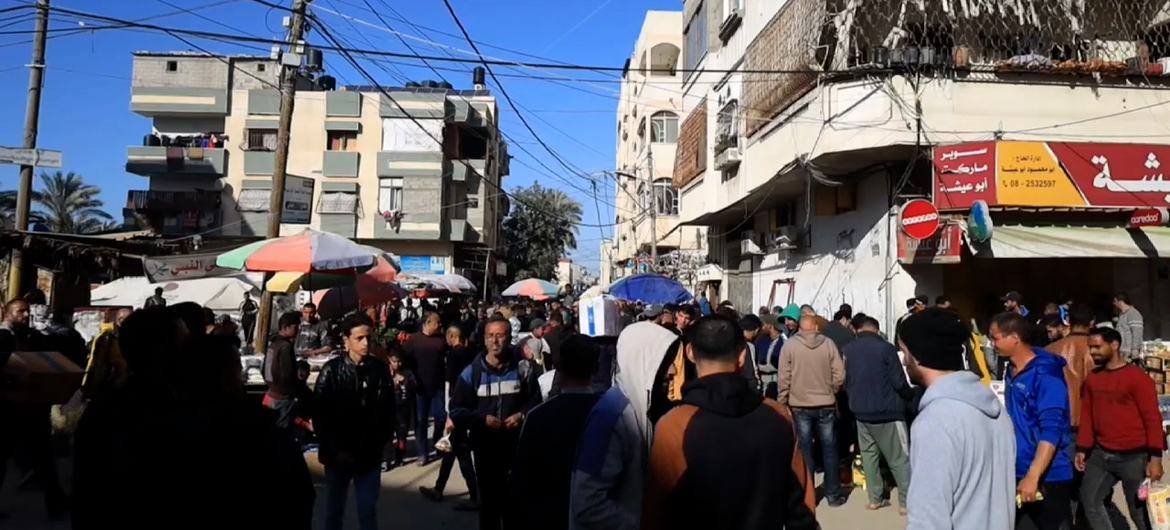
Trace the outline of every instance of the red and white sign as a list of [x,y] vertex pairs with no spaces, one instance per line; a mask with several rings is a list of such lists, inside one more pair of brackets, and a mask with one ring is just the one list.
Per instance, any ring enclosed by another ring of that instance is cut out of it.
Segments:
[[953,264],[960,263],[962,243],[962,227],[957,224],[951,223],[942,226],[933,236],[923,240],[915,239],[900,231],[898,238],[898,261],[903,264]]
[[937,232],[941,223],[938,209],[929,201],[921,199],[915,199],[904,204],[901,209],[900,216],[900,224],[906,235],[917,240],[924,240],[929,238]]
[[1164,208],[1151,208],[1147,209],[1136,210],[1132,213],[1128,223],[1129,228],[1164,226],[1170,221],[1170,209]]

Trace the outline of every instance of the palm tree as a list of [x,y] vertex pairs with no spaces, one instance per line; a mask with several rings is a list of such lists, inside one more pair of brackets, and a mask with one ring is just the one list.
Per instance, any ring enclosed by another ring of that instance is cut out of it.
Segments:
[[558,260],[577,245],[576,235],[582,216],[582,208],[580,204],[561,190],[542,187],[538,183],[526,188],[514,190],[511,195],[513,199],[512,209],[502,226],[510,273],[515,279],[531,278],[551,278],[555,270]]
[[32,200],[40,208],[33,214],[41,219],[50,231],[58,233],[89,233],[101,230],[109,222],[113,220],[112,216],[103,210],[103,202],[97,198],[101,191],[97,186],[85,184],[81,176],[72,172],[64,173],[58,171],[52,174],[41,172],[40,177],[42,189],[33,193]]

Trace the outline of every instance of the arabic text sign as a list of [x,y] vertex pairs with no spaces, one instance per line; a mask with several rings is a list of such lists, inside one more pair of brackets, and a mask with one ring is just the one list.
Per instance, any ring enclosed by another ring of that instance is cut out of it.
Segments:
[[142,263],[145,274],[151,282],[159,282],[215,276],[232,272],[231,270],[222,268],[216,266],[216,254],[201,254],[197,255],[142,257]]
[[935,204],[942,209],[965,209],[978,200],[983,200],[990,204],[997,204],[996,173],[996,160],[997,146],[995,142],[974,143],[939,147],[934,149],[933,157],[934,175],[934,192]]
[[0,163],[22,165],[28,165],[40,167],[60,168],[63,167],[63,155],[61,151],[48,150],[42,149],[32,149],[0,147]]
[[446,270],[446,256],[400,256],[399,261],[401,272],[406,273],[444,274]]
[[287,224],[309,224],[311,220],[311,210],[315,181],[309,178],[287,175],[284,188],[284,205],[282,211],[281,222]]
[[[934,199],[939,208],[945,210],[968,209],[975,200],[983,199],[991,206],[1042,206],[1134,208],[1170,207],[1170,149],[1170,145],[1049,142],[983,142],[939,147],[934,149]],[[992,170],[983,169],[989,162]]]
[[1084,207],[1086,203],[1074,184],[1068,177],[1046,144],[1042,142],[1003,142],[998,145],[997,199],[1000,204],[1063,207]]
[[961,259],[962,233],[961,227],[956,224],[946,224],[929,238],[922,240],[914,239],[902,231],[898,231],[898,261],[903,264],[952,264],[959,263]]

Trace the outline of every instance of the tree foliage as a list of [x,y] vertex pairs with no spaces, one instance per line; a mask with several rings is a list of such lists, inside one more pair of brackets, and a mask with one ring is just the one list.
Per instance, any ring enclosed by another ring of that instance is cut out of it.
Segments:
[[529,278],[549,279],[553,277],[558,261],[577,245],[578,225],[582,217],[582,205],[561,190],[542,187],[537,183],[529,187],[514,190],[511,209],[503,224],[508,276],[513,280]]
[[113,217],[102,209],[103,203],[98,197],[101,192],[99,187],[85,183],[81,176],[72,172],[64,173],[58,171],[52,174],[43,172],[39,176],[41,183],[41,189],[33,193],[32,201],[38,208],[32,215],[43,222],[50,231],[58,233],[94,233],[108,228]]

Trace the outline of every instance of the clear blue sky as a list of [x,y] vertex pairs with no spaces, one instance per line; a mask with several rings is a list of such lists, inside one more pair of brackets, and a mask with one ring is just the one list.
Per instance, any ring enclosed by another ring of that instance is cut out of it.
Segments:
[[[65,171],[75,171],[102,188],[106,209],[120,220],[128,189],[146,189],[145,178],[124,172],[126,146],[137,145],[150,129],[149,120],[129,112],[131,53],[138,50],[167,51],[195,49],[167,35],[138,30],[104,30],[49,39],[46,80],[42,105],[39,147],[65,151]],[[459,16],[486,55],[509,60],[531,60],[491,45],[576,64],[621,66],[631,51],[646,10],[681,10],[681,0],[585,0],[578,2],[539,0],[453,0]],[[614,168],[616,82],[584,82],[579,79],[617,79],[617,74],[504,68],[495,67],[501,81],[517,104],[532,111],[525,115],[538,134],[570,163],[589,172]],[[149,20],[153,24],[226,33],[246,33],[267,38],[282,38],[281,13],[246,0],[224,3],[208,0],[52,0],[53,6],[131,20],[176,12],[181,7],[195,11]],[[22,138],[28,64],[31,52],[30,35],[0,35],[0,74],[8,81],[0,86],[0,145],[19,146]],[[314,0],[314,11],[333,32],[357,47],[408,52],[367,8],[364,0]],[[384,6],[383,1],[413,23],[430,29],[421,30],[427,39],[461,50],[469,50],[440,0],[368,0],[395,30],[417,37],[417,33]],[[505,189],[534,183],[563,189],[583,204],[585,224],[613,223],[613,181],[601,188],[599,213],[591,196],[549,176],[533,157],[512,146],[513,161]],[[589,184],[565,170],[537,144],[500,97],[501,117],[505,132],[558,173],[588,191]],[[384,85],[400,85],[397,75],[416,80],[435,79],[435,74],[420,64],[377,65],[365,60],[362,65]],[[611,229],[582,227],[573,260],[597,272],[600,238],[612,235]],[[362,77],[338,56],[326,55],[326,68],[344,84],[364,84]],[[468,88],[471,64],[445,63],[440,71],[455,87]],[[0,33],[29,30],[34,26],[30,16],[0,15]],[[193,43],[217,53],[265,53],[261,50],[194,38]],[[0,166],[1,189],[14,189],[18,172],[14,166]],[[79,28],[78,18],[55,14],[50,28]],[[425,55],[446,55],[442,49],[411,39],[417,51]],[[570,78],[576,81],[553,81],[518,78],[523,75]],[[0,0],[0,8],[32,1]],[[323,43],[323,37],[310,33],[309,42]],[[332,10],[358,20],[348,20],[328,11]],[[273,0],[289,6],[292,0]]]

